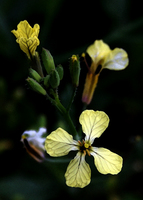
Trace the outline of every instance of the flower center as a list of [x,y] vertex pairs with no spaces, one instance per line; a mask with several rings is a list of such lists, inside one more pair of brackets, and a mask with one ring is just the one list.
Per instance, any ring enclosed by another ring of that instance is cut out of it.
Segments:
[[91,145],[83,140],[82,142],[78,141],[79,145],[80,145],[79,148],[80,152],[82,152],[85,156],[86,154],[87,153],[90,157],[90,151]]

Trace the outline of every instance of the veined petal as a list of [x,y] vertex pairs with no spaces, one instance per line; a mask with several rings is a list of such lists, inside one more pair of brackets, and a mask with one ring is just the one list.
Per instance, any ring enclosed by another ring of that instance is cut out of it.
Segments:
[[77,187],[82,188],[86,186],[90,183],[91,177],[91,170],[89,166],[86,162],[85,159],[85,155],[80,152],[78,152],[74,159],[70,161],[69,166],[68,164],[67,170],[65,174],[66,182],[67,185],[71,187]]
[[26,20],[22,21],[18,24],[17,29],[18,32],[20,33],[21,37],[24,37],[28,39],[30,36],[31,38],[32,32],[33,34],[33,29],[32,28]]
[[92,59],[94,63],[95,62],[97,64],[103,64],[100,62],[103,62],[109,52],[111,51],[109,46],[101,40],[96,40],[93,44],[88,47],[86,51]]
[[33,34],[30,36],[33,37],[35,36],[38,37],[40,29],[40,26],[37,24],[35,24],[33,28]]
[[123,49],[117,48],[116,48],[108,54],[105,61],[104,60],[103,68],[107,68],[111,70],[120,70],[125,69],[128,65],[129,61],[127,53]]
[[23,52],[27,54],[28,57],[30,57],[30,52],[32,56],[33,55],[35,54],[35,51],[37,47],[39,44],[39,40],[36,36],[28,39],[24,38],[20,38],[16,40],[19,44],[20,47]]
[[58,129],[54,131],[49,135],[47,137],[45,143],[45,148],[48,154],[51,156],[55,157],[67,155],[70,152],[68,151],[74,150],[78,150],[78,148],[77,146],[79,145],[77,141],[73,140],[73,139],[72,135],[68,134],[66,131],[61,128],[58,128]]
[[34,37],[30,37],[27,41],[28,48],[31,54],[34,55],[35,55],[35,51],[40,42],[39,43],[39,39],[35,36]]
[[107,174],[109,173],[115,175],[113,174],[117,174],[121,171],[122,165],[123,160],[122,157],[116,154],[105,148],[100,148],[92,147],[92,151],[91,149],[90,154],[94,157],[94,161],[95,165],[96,166],[98,171],[103,174]]
[[93,143],[94,139],[100,137],[101,135],[108,126],[109,122],[109,119],[107,115],[102,111],[101,111],[86,110],[82,112],[80,116],[79,121],[82,126],[82,129],[86,136],[85,139],[85,141],[89,141],[91,145]]
[[23,52],[27,54],[28,58],[30,58],[30,57],[35,55],[35,51],[37,47],[40,43],[39,38],[38,40],[38,35],[40,30],[40,26],[37,24],[35,24],[33,28],[32,28],[26,20],[25,20],[23,21],[22,21],[18,24],[17,29],[18,30],[12,30],[11,32],[15,35],[17,39],[16,42],[19,43],[20,47]]

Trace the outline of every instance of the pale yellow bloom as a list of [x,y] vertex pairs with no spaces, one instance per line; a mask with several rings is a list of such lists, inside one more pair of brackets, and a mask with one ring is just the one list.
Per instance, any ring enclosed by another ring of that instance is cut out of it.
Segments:
[[[95,88],[96,88],[99,76],[101,71],[105,68],[112,70],[121,70],[125,69],[128,65],[129,61],[126,51],[120,48],[116,48],[113,50],[111,50],[109,46],[101,40],[96,40],[93,44],[88,47],[86,51],[91,58],[92,60],[92,62],[86,77],[84,89],[82,97],[82,101],[87,104],[88,104],[91,102]],[[101,69],[98,71],[97,69],[100,65]]]
[[128,65],[129,62],[127,53],[126,52],[126,51],[120,48],[116,48],[113,50],[111,50],[109,46],[101,40],[96,40],[93,44],[88,47],[86,51],[88,53],[92,60],[94,64],[92,67],[91,71],[95,72],[98,65],[101,65],[103,70],[103,68],[107,68],[113,70],[120,70],[125,69]]
[[85,134],[85,139],[81,142],[82,141],[77,141],[73,139],[72,135],[71,135],[61,128],[59,128],[51,133],[51,134],[47,136],[45,143],[45,149],[49,155],[55,157],[67,155],[70,151],[74,150],[78,150],[78,152],[74,159],[70,161],[65,174],[66,182],[67,185],[73,187],[78,187],[82,188],[86,186],[90,183],[91,179],[91,170],[89,166],[85,160],[85,154],[94,156],[94,162],[97,169],[100,173],[105,174],[117,174],[121,171],[122,165],[122,157],[104,148],[98,148],[92,146],[95,138],[99,138],[104,131],[108,126],[109,122],[109,118],[105,113],[101,111],[86,110],[81,113],[79,120],[80,124],[82,125],[82,129]]
[[22,21],[18,24],[17,29],[18,30],[14,30],[10,31],[15,35],[16,39],[17,37],[16,42],[20,44],[19,45],[22,51],[27,54],[28,58],[30,58],[30,57],[35,55],[35,51],[37,47],[40,43],[39,38],[38,40],[39,29],[40,31],[40,26],[37,24],[35,24],[33,28],[32,28],[26,20],[25,20],[23,21]]

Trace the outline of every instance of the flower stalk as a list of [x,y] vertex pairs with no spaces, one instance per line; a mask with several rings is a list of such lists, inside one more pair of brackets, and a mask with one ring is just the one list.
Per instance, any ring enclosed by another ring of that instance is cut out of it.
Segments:
[[[67,123],[69,129],[69,133],[59,127],[54,131],[50,133],[47,137],[43,134],[46,132],[46,128],[41,128],[37,131],[32,130],[23,132],[21,140],[27,151],[36,161],[41,162],[45,160],[54,162],[53,160],[45,158],[45,149],[49,155],[55,157],[67,155],[71,151],[77,151],[76,157],[70,161],[65,174],[66,184],[71,187],[78,187],[82,188],[88,185],[91,180],[91,170],[89,164],[85,161],[85,156],[94,156],[94,163],[98,171],[103,174],[110,174],[114,175],[119,173],[121,171],[123,160],[121,156],[105,148],[94,147],[93,144],[95,139],[100,137],[108,126],[109,122],[109,117],[104,111],[85,110],[87,106],[91,101],[93,97],[95,89],[97,85],[100,73],[105,68],[112,70],[121,70],[126,68],[129,62],[127,52],[119,47],[111,50],[109,46],[101,40],[96,40],[93,44],[88,47],[86,53],[91,57],[91,64],[88,68],[82,95],[83,110],[79,118],[80,128],[78,133],[70,115],[70,111],[78,88],[81,67],[80,66],[80,59],[78,55],[72,55],[69,64],[69,70],[71,78],[71,82],[74,88],[71,95],[68,106],[64,107],[59,98],[58,92],[58,88],[62,79],[63,79],[64,71],[62,65],[56,66],[54,59],[49,50],[43,48],[41,56],[42,62],[40,60],[40,56],[36,50],[40,42],[38,38],[40,27],[37,23],[32,28],[26,20],[19,22],[16,30],[10,31],[16,36],[16,41],[19,45],[21,50],[25,53],[30,61],[30,65],[29,76],[26,80],[32,90],[45,96],[57,109]],[[44,77],[42,65],[44,66],[46,75]],[[81,141],[81,135],[85,134],[85,138]],[[84,62],[87,63],[84,54]]]

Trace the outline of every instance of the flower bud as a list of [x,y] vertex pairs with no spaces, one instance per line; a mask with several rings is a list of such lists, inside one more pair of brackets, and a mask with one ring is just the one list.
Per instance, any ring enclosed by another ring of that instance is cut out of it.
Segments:
[[26,79],[32,89],[37,92],[43,95],[46,95],[46,90],[36,81],[32,78],[29,77]]
[[42,51],[42,55],[41,53],[42,57],[42,60],[45,68],[48,74],[50,74],[52,70],[55,70],[55,66],[53,58],[49,51],[43,48]]
[[59,75],[61,81],[63,79],[63,75],[64,73],[62,65],[58,65],[56,69]]
[[72,80],[73,85],[76,87],[77,87],[79,83],[80,69],[80,65],[79,56],[77,55],[73,55],[70,59],[70,66],[69,67]]
[[53,70],[50,75],[49,82],[52,88],[54,89],[58,87],[60,83],[60,78],[58,72],[55,70]]
[[45,85],[47,89],[48,88],[50,84],[49,85],[49,81],[50,75],[46,75],[48,76],[44,77],[43,81],[44,79],[44,87]]
[[42,81],[41,80],[41,76],[33,69],[31,68],[30,67],[29,72],[30,77],[31,77],[38,82]]

